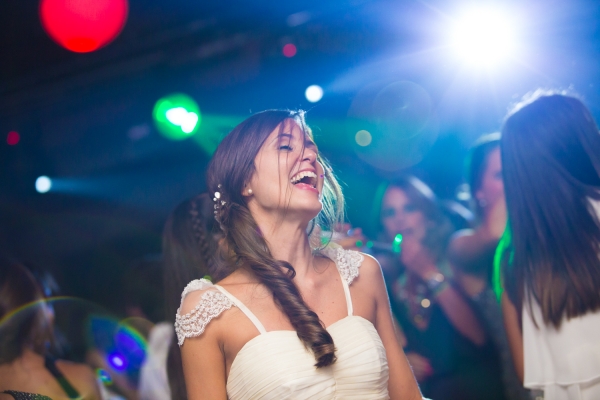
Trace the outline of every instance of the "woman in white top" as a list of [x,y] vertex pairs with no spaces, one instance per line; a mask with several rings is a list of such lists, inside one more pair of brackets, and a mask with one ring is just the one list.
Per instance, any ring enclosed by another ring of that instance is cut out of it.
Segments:
[[229,252],[226,264],[232,272],[216,286],[205,280],[193,281],[184,291],[176,323],[189,399],[249,399],[368,398],[421,399],[420,394],[412,373],[395,335],[388,301],[380,267],[374,259],[361,253],[328,247],[319,252],[312,249],[308,234],[321,218],[331,220],[343,206],[343,198],[331,171],[322,160],[302,113],[286,111],[265,111],[249,118],[236,127],[220,144],[209,166],[208,185],[215,202],[215,215],[225,235],[224,244]]
[[546,400],[579,399],[600,399],[600,227],[597,208],[600,185],[600,134],[591,114],[578,99],[559,94],[537,93],[532,99],[521,104],[507,118],[502,129],[501,150],[509,225],[499,249],[505,292],[502,299],[505,323],[516,368],[526,387],[543,390]]

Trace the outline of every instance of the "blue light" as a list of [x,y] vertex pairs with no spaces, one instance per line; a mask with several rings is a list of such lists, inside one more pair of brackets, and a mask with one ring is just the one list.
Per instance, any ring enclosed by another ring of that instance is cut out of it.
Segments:
[[312,103],[315,103],[321,100],[323,96],[323,89],[318,85],[312,85],[307,88],[305,92],[305,96],[308,101]]
[[35,185],[37,192],[42,193],[46,193],[50,190],[52,186],[52,182],[50,178],[46,176],[41,176],[36,179]]

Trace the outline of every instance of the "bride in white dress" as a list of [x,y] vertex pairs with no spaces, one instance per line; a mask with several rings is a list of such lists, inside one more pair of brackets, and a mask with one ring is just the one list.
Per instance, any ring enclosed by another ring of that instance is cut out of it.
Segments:
[[320,156],[302,114],[288,111],[265,111],[249,118],[236,127],[220,144],[209,167],[208,184],[215,201],[215,215],[225,234],[224,246],[228,249],[229,258],[225,262],[232,272],[216,286],[204,279],[191,282],[182,295],[182,303],[176,318],[176,329],[181,350],[186,383],[189,399],[348,399],[421,399],[420,392],[395,333],[380,265],[370,256],[329,246],[320,250],[313,250],[308,233],[320,219],[333,223],[343,208],[343,199],[335,178]]

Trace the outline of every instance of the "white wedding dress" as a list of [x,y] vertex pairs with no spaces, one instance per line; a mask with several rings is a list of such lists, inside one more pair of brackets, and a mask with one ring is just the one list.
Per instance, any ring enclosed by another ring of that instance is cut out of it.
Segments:
[[349,286],[358,275],[364,257],[360,253],[339,248],[326,248],[322,253],[334,261],[341,275],[349,315],[326,328],[333,338],[336,349],[337,362],[327,367],[316,369],[314,355],[306,349],[294,330],[266,331],[261,323],[247,307],[223,288],[204,280],[195,280],[188,285],[182,295],[182,301],[188,293],[198,290],[204,291],[198,305],[189,313],[176,316],[175,326],[180,346],[189,338],[201,335],[209,322],[232,307],[238,307],[252,322],[260,334],[246,343],[238,353],[232,364],[226,386],[228,398],[232,400],[253,399],[388,399],[388,366],[384,346],[373,324],[362,317],[353,315],[353,309]]

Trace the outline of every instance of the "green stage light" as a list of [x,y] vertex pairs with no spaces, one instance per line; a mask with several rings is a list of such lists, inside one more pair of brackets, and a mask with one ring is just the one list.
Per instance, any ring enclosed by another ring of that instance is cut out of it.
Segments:
[[401,251],[401,245],[403,238],[401,234],[397,234],[394,239],[393,243],[392,244],[392,248],[394,253],[400,253]]
[[190,97],[184,94],[177,93],[162,98],[157,101],[153,110],[153,116],[156,127],[160,133],[170,140],[182,140],[194,135],[197,131],[201,123],[201,114],[197,103]]

